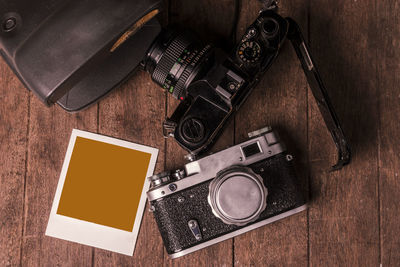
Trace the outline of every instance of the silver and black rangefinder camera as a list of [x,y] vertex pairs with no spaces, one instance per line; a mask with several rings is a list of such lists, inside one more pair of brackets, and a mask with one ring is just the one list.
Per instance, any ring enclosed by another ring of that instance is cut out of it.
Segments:
[[287,153],[284,146],[270,127],[249,133],[250,140],[213,154],[188,163],[181,169],[171,172],[166,172],[149,177],[151,183],[151,187],[147,194],[148,199],[168,254],[173,258],[179,257],[238,235],[299,212],[306,209],[306,202],[291,163],[293,157]]

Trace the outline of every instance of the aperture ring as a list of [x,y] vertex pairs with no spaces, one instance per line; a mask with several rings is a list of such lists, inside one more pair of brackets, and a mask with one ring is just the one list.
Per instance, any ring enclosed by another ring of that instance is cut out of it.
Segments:
[[198,56],[194,57],[192,61],[187,65],[184,71],[178,81],[173,92],[173,96],[178,99],[180,98],[183,91],[184,91],[186,82],[190,75],[192,74],[193,70],[197,64],[210,49],[211,47],[210,45],[206,45],[198,54]]
[[178,35],[171,43],[166,50],[164,54],[157,65],[152,75],[153,80],[162,86],[163,86],[166,79],[171,69],[179,57],[185,49],[190,43],[190,41],[182,35]]

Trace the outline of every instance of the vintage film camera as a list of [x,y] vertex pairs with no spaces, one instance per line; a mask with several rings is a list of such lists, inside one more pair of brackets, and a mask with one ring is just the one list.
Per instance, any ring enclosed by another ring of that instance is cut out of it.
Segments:
[[299,212],[306,209],[306,202],[299,185],[291,163],[293,157],[287,153],[284,146],[270,127],[262,129],[249,134],[250,140],[192,162],[185,164],[185,168],[150,176],[151,188],[147,193],[150,204],[168,254],[173,258],[179,257],[238,235]]

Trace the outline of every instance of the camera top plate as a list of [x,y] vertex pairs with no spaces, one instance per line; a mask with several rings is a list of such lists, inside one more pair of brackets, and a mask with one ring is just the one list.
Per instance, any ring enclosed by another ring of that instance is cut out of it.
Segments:
[[[162,184],[149,190],[147,194],[149,201],[152,201],[173,194],[197,184],[207,181],[216,177],[221,170],[224,170],[232,166],[246,166],[262,160],[279,154],[285,151],[285,147],[283,143],[279,142],[277,136],[272,130],[259,136],[219,152],[199,159],[199,160],[188,163],[184,166],[186,177],[178,179],[172,183],[172,181],[168,180],[168,184]],[[255,144],[259,147],[259,153],[254,154],[246,157],[244,151],[247,146]],[[175,185],[171,187],[171,183]]]

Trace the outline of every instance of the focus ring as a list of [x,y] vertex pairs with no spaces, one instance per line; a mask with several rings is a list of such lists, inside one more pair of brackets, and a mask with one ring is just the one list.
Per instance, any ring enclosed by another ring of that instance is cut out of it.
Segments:
[[211,46],[209,45],[208,45],[204,47],[199,54],[202,55],[196,59],[197,58],[192,59],[194,60],[188,64],[185,69],[181,76],[177,82],[173,95],[175,98],[179,98],[181,95],[181,94],[185,87],[186,82],[195,67],[193,66],[197,66],[197,64],[206,53],[210,50]]
[[164,54],[157,65],[152,75],[153,80],[163,86],[166,79],[171,69],[177,60],[184,50],[190,43],[184,36],[178,35],[171,43],[166,50]]
[[172,95],[176,98],[179,98],[181,94],[184,89],[184,86],[191,73],[193,69],[191,67],[187,67],[191,65],[189,64],[185,69],[182,75],[179,80],[178,80]]

